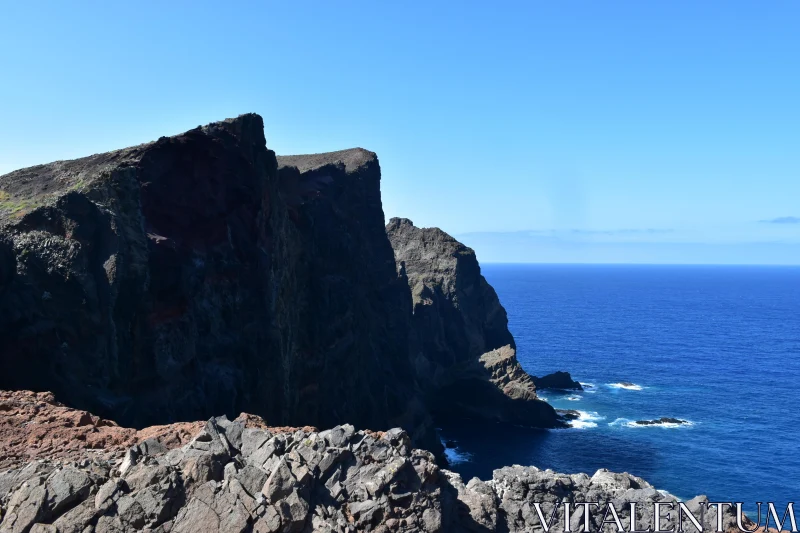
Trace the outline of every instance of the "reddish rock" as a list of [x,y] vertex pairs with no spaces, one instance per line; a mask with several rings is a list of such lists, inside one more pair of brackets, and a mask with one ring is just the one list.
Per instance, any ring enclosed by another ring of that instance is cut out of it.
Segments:
[[[69,408],[58,402],[51,392],[11,391],[0,390],[0,470],[36,459],[54,459],[75,460],[85,458],[87,450],[106,458],[122,456],[129,447],[148,439],[158,439],[169,449],[179,447],[191,440],[205,425],[205,421],[183,422],[149,427],[139,430],[119,426],[115,422],[103,419],[85,411]],[[268,429],[273,433],[292,433],[300,429],[307,432],[316,431],[314,427],[269,427],[264,419],[255,415],[243,413],[236,419],[249,427]]]

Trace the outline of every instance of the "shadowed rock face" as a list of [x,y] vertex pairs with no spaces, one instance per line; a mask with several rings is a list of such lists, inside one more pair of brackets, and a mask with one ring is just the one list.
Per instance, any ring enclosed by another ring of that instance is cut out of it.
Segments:
[[408,327],[404,313],[406,288],[397,279],[391,248],[384,232],[377,157],[364,149],[284,159],[280,173],[274,153],[266,148],[261,117],[250,114],[125,150],[20,170],[0,178],[0,388],[52,390],[61,401],[133,427],[247,411],[261,415],[272,424],[331,426],[344,421],[375,429],[399,425],[409,429],[416,444],[439,449],[419,396],[407,355]]
[[[295,369],[299,383],[298,410],[323,427],[349,420],[347,413],[363,411],[371,415],[359,421],[362,427],[368,427],[367,422],[391,414],[390,423],[408,428],[421,427],[413,436],[416,441],[425,438],[422,430],[434,434],[433,425],[420,425],[420,413],[425,411],[408,357],[409,327],[406,303],[408,288],[396,275],[393,252],[384,231],[380,192],[380,168],[376,154],[362,149],[351,149],[332,153],[278,157],[280,184],[290,219],[300,231],[302,256],[284,269],[288,272],[308,272],[301,277],[308,282],[294,287],[295,305],[308,317],[303,336],[296,340],[302,352]],[[425,442],[434,451],[441,449],[438,440],[430,439]],[[320,410],[324,416],[312,416],[313,410]]]
[[34,167],[0,177],[0,186],[16,203],[32,207],[4,214],[3,239],[15,256],[16,274],[0,298],[0,332],[5,340],[0,350],[0,386],[52,391],[71,405],[86,408],[135,426],[205,415],[208,408],[227,413],[241,404],[281,406],[269,414],[281,417],[286,406],[283,397],[267,398],[259,384],[280,381],[275,372],[245,372],[245,368],[280,368],[281,349],[273,331],[263,325],[279,314],[266,294],[273,288],[267,267],[275,255],[271,247],[277,229],[270,219],[278,195],[274,155],[266,149],[260,116],[248,115],[146,145],[72,161]]
[[400,277],[406,279],[411,291],[413,312],[411,353],[417,372],[429,395],[431,408],[440,417],[465,416],[544,427],[553,427],[563,425],[552,407],[537,398],[533,380],[521,367],[516,358],[514,340],[507,326],[507,315],[495,292],[482,275],[474,252],[438,228],[416,228],[409,219],[392,218],[386,227],[394,253]]

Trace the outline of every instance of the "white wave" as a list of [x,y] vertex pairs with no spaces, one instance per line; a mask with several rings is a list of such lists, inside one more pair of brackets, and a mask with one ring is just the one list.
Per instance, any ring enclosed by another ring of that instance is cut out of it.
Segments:
[[472,455],[469,453],[460,451],[458,448],[445,448],[445,455],[448,461],[452,465],[459,464],[469,462],[472,460]]
[[592,428],[597,427],[597,422],[606,418],[596,412],[576,411],[580,414],[578,418],[569,422],[569,425],[574,428],[581,429]]
[[571,401],[578,401],[582,399],[580,396],[574,395],[572,396],[568,396],[566,399],[566,400]]
[[546,402],[549,401],[548,398],[545,397],[539,394],[537,394],[537,398],[541,400]]
[[629,390],[640,391],[644,388],[640,385],[629,383],[623,383],[617,382],[619,383],[612,383],[607,385],[612,388],[624,389]]
[[594,383],[586,382],[579,382],[581,386],[585,387],[586,388],[595,388],[595,384]]
[[618,418],[611,422],[607,425],[612,427],[619,426],[623,426],[628,424],[632,422],[630,419],[624,418]]

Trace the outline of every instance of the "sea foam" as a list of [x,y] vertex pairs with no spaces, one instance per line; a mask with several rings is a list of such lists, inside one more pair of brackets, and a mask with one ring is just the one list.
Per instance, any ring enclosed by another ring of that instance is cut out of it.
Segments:
[[464,463],[472,460],[472,454],[465,452],[460,451],[458,448],[445,448],[445,455],[449,463],[453,465]]
[[596,412],[576,411],[580,414],[578,418],[569,422],[570,426],[577,429],[584,429],[597,427],[597,421],[605,419],[605,417]]
[[619,382],[608,384],[608,386],[612,388],[631,390],[636,391],[640,391],[644,388],[642,386],[632,383],[624,383]]

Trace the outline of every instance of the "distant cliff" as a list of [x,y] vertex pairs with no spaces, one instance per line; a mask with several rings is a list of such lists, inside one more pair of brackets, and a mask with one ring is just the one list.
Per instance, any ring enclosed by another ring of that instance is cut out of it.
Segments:
[[385,227],[394,251],[399,275],[407,281],[411,291],[412,318],[411,357],[422,385],[430,399],[429,406],[440,417],[469,417],[551,428],[562,424],[551,406],[537,398],[534,381],[521,367],[516,358],[514,339],[508,329],[507,315],[494,290],[483,277],[474,251],[438,228],[417,228],[409,219],[393,218]]

